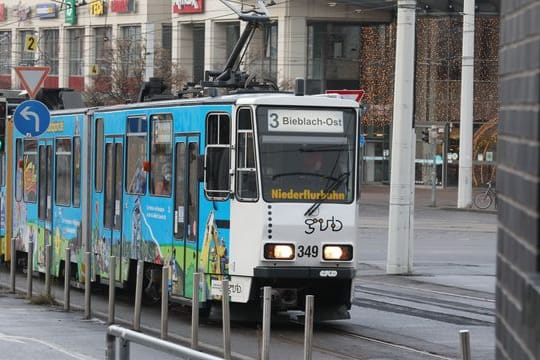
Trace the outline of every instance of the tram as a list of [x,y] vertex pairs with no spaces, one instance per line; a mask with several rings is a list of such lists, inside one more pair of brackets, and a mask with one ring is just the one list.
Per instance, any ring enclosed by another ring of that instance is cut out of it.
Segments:
[[[260,310],[263,286],[272,286],[273,310],[303,310],[305,295],[315,295],[315,315],[319,320],[348,318],[357,255],[359,104],[338,95],[305,95],[301,92],[285,93],[245,87],[222,95],[209,91],[206,96],[99,107],[52,111],[49,129],[38,137],[25,136],[14,129],[9,130],[7,190],[12,221],[8,225],[8,236],[16,238],[16,250],[22,260],[31,243],[34,247],[34,269],[44,272],[46,244],[52,245],[52,275],[63,276],[66,261],[72,262],[73,273],[65,274],[82,283],[85,272],[84,252],[91,252],[92,281],[127,286],[134,282],[137,261],[144,260],[146,296],[159,299],[161,267],[169,266],[169,295],[172,300],[187,302],[193,297],[193,273],[203,274],[198,294],[204,308],[209,309],[222,297],[221,279],[229,279],[229,292],[232,305]],[[116,256],[116,279],[109,279],[109,256]],[[213,74],[219,85],[230,79],[221,74]],[[71,259],[65,259],[65,247],[71,247]]]

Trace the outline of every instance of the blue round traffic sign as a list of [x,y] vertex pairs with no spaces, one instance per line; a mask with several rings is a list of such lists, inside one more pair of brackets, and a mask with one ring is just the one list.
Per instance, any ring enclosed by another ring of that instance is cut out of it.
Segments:
[[43,103],[36,100],[27,100],[18,105],[14,113],[14,125],[22,134],[26,135],[37,136],[46,131],[50,123],[50,114],[48,109]]

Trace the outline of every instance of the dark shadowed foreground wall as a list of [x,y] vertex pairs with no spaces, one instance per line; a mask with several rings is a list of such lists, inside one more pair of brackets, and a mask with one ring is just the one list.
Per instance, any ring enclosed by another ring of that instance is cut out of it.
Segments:
[[497,189],[499,193],[499,218],[497,272],[497,359],[540,359],[540,0],[501,0],[500,69],[501,108],[499,122],[499,164],[497,172]]

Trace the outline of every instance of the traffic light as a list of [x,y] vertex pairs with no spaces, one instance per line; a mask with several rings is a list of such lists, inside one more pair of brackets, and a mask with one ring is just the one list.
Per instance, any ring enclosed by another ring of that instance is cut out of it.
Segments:
[[423,130],[422,131],[422,141],[426,143],[430,143],[430,133],[429,129],[425,129]]

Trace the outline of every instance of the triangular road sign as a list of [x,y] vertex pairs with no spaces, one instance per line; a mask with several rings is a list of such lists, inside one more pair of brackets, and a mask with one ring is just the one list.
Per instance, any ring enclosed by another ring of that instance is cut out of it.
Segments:
[[50,67],[15,67],[16,74],[17,74],[20,80],[22,85],[27,92],[30,98],[34,98],[50,71]]
[[342,98],[344,98],[354,100],[359,103],[363,96],[365,92],[362,88],[358,90],[326,90],[327,95],[328,94],[338,94],[342,96]]

